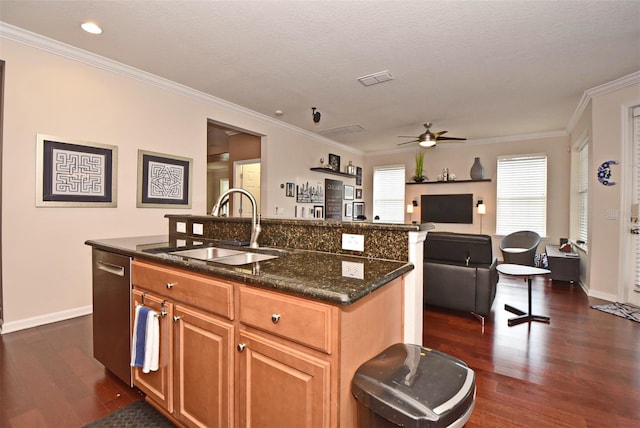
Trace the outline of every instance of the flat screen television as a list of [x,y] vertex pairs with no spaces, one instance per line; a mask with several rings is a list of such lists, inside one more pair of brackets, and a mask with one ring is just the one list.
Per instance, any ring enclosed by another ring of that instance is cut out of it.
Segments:
[[473,224],[473,194],[439,194],[437,195],[421,195],[421,222],[448,223]]

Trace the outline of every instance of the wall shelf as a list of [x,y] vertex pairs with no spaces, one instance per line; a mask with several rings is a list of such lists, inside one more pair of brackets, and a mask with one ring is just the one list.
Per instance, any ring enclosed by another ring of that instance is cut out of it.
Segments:
[[493,180],[489,178],[488,179],[474,180],[461,180],[439,181],[434,181],[412,182],[406,182],[407,185],[434,184],[444,184],[465,183],[486,182],[490,182]]
[[311,171],[314,171],[333,175],[337,175],[343,177],[351,178],[355,178],[358,176],[338,171],[335,171],[331,169],[327,168],[317,167],[313,167],[315,168],[310,168]]

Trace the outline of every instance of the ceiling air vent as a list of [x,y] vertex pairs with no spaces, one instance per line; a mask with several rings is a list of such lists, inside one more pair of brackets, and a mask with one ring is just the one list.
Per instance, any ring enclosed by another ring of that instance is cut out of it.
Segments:
[[322,130],[317,133],[328,137],[342,135],[364,131],[364,128],[362,126],[354,124],[355,125],[350,125],[339,127]]
[[393,77],[388,70],[379,72],[361,77],[360,76],[357,80],[365,86],[369,86],[381,83],[388,81],[393,80]]

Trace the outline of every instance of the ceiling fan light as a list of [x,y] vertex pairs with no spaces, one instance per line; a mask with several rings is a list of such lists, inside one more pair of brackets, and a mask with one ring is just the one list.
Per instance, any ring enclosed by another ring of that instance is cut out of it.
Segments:
[[419,146],[424,147],[432,147],[436,145],[436,141],[434,140],[424,140],[419,142]]

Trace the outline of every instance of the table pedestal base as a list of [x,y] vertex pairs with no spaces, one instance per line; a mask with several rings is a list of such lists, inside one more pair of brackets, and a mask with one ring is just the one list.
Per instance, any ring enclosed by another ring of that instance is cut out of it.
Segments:
[[525,322],[534,321],[542,322],[546,323],[550,323],[550,317],[525,313],[525,312],[518,309],[509,305],[505,304],[505,310],[520,316],[508,319],[508,325],[511,326],[520,324]]
[[535,321],[539,322],[550,323],[550,317],[532,314],[532,277],[530,274],[527,278],[528,288],[528,312],[525,312],[512,306],[505,304],[505,310],[520,316],[512,318],[508,319],[508,325],[511,326],[531,321]]

